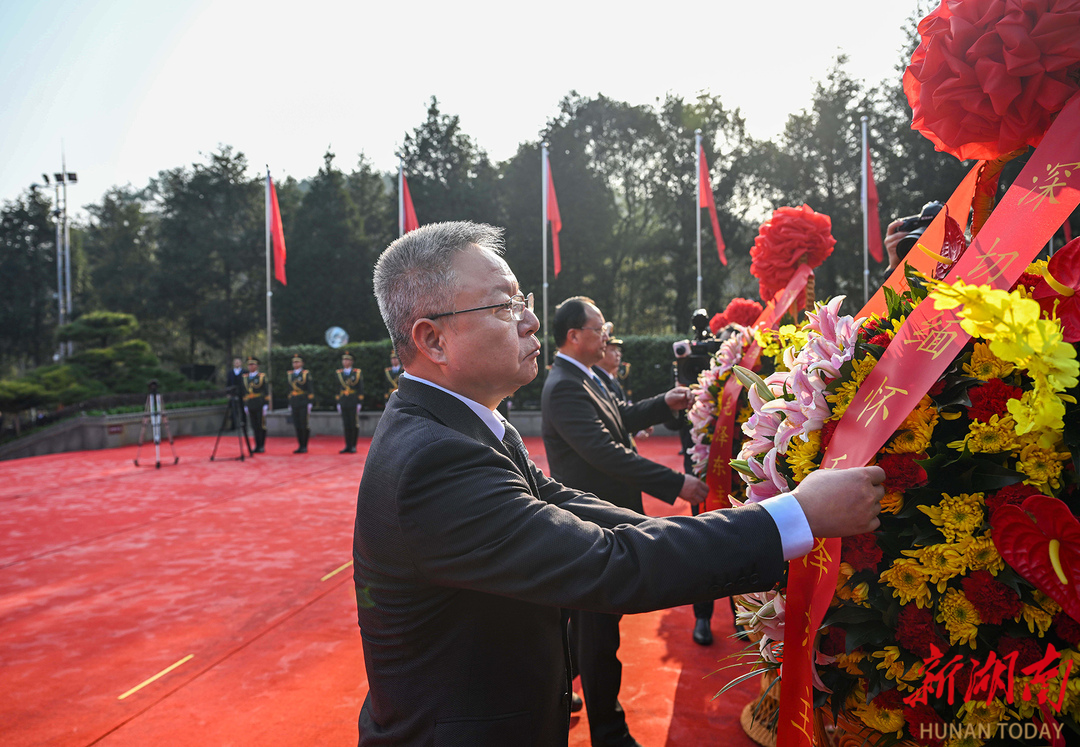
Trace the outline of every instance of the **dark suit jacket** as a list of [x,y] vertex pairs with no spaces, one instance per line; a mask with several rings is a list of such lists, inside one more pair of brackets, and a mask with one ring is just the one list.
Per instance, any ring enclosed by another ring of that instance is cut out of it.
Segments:
[[366,462],[359,490],[354,538],[354,576],[369,691],[359,717],[360,745],[566,746],[569,726],[566,632],[559,607],[625,613],[664,608],[772,586],[781,578],[783,563],[779,534],[769,514],[756,505],[701,516],[649,519],[547,479],[532,463],[517,464],[510,451],[464,403],[429,386],[402,378],[377,428]]
[[243,382],[242,380],[246,373],[246,372],[243,368],[239,374],[234,373],[234,371],[230,366],[227,370],[225,383],[226,387],[234,386],[238,395],[243,394]]
[[641,490],[672,504],[682,488],[685,475],[638,455],[631,439],[633,433],[672,418],[662,394],[632,405],[620,401],[617,405],[598,390],[581,369],[562,359],[556,357],[542,391],[542,433],[552,478],[564,484],[596,495],[619,506],[643,513]]
[[593,366],[592,369],[619,401],[628,402],[628,399],[618,377],[614,377],[609,374],[603,369],[598,366]]

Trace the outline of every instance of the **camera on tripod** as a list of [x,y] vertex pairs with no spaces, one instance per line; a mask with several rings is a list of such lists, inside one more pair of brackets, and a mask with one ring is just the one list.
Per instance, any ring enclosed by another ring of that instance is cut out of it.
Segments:
[[896,233],[907,233],[897,244],[895,249],[898,259],[903,259],[919,240],[925,231],[943,207],[942,203],[938,201],[931,201],[924,205],[919,215],[911,216],[898,219],[904,221],[896,228]]

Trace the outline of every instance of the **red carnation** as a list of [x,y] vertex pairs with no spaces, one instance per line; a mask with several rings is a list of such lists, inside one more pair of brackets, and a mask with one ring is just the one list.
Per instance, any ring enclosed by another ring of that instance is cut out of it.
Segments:
[[1063,611],[1059,611],[1055,617],[1053,623],[1054,632],[1063,640],[1073,647],[1080,645],[1080,624],[1075,620]]
[[929,704],[921,703],[917,705],[905,707],[903,713],[909,734],[917,738],[919,742],[930,747],[941,747],[944,741],[938,738],[933,734],[947,733],[948,729],[941,727],[946,723]]
[[903,700],[903,696],[897,688],[880,691],[877,696],[873,698],[871,702],[876,706],[883,709],[898,710],[904,708]]
[[1024,668],[1041,660],[1044,654],[1035,640],[1028,638],[1019,639],[1003,636],[999,639],[996,651],[999,658],[1003,658],[1016,651],[1018,655],[1014,670],[1019,673]]
[[928,476],[924,469],[914,461],[917,455],[908,453],[901,454],[886,454],[880,457],[877,463],[886,473],[884,485],[886,492],[903,492],[911,488],[920,486],[926,483]]
[[823,454],[830,442],[834,432],[839,422],[838,420],[832,420],[824,423],[820,431],[820,448]]
[[990,516],[1004,505],[1021,505],[1027,497],[1039,494],[1039,490],[1035,487],[1018,482],[1007,486],[990,495],[985,502]]
[[865,533],[857,535],[842,538],[841,555],[841,560],[848,563],[855,571],[874,570],[882,558],[883,554],[873,533]]
[[996,580],[990,572],[983,570],[977,570],[963,578],[962,585],[965,596],[975,607],[982,621],[994,625],[999,625],[1007,618],[1014,618],[1021,610],[1021,602],[1018,594],[1012,589]]
[[782,207],[775,211],[770,219],[761,226],[751,251],[751,274],[759,279],[761,297],[766,301],[770,300],[787,285],[799,265],[808,264],[812,268],[817,267],[831,254],[836,241],[831,234],[831,221],[829,217],[814,211],[805,204],[798,208]]
[[933,386],[929,389],[928,393],[931,397],[935,397],[943,392],[946,386],[946,382],[944,378],[942,378],[935,382]]
[[729,323],[733,323],[745,326],[750,326],[758,319],[763,310],[762,305],[755,301],[740,297],[732,299],[723,313],[727,318]]
[[[1046,269],[1047,277],[1043,278],[1033,292],[1033,296],[1039,303],[1045,318],[1056,317],[1060,319],[1065,342],[1074,343],[1080,341],[1080,295],[1074,292],[1080,289],[1080,236],[1067,244],[1050,258]],[[1072,295],[1064,295],[1060,292],[1072,289]]]
[[1022,392],[1021,388],[1010,386],[1000,379],[995,378],[988,381],[983,385],[973,387],[967,391],[972,404],[967,413],[972,419],[982,422],[989,422],[993,415],[1003,416],[1007,414],[1007,402],[1011,399],[1020,399]]
[[710,332],[715,335],[729,323],[728,319],[724,313],[716,313],[711,319],[709,323]]
[[1010,292],[1017,290],[1021,286],[1025,287],[1030,297],[1036,286],[1042,282],[1043,278],[1041,275],[1024,272],[1018,279],[1010,289]]
[[822,653],[829,656],[836,656],[837,654],[846,653],[846,631],[841,627],[834,625],[828,629],[828,632],[820,638],[819,647]]
[[972,0],[965,2],[944,2],[918,24],[921,41],[903,77],[904,89],[913,111],[913,127],[933,142],[937,150],[947,152],[961,159],[994,159],[1028,145],[1038,145],[1053,118],[1079,88],[1075,75],[1080,62],[1080,0]]
[[934,621],[933,614],[929,609],[922,609],[913,604],[907,604],[901,608],[897,618],[896,633],[897,642],[907,650],[926,660],[931,654],[931,644],[935,645],[943,652],[949,648],[949,644],[942,635],[940,626]]
[[869,344],[877,345],[883,347],[887,347],[891,342],[891,338],[887,334],[879,333],[868,340]]

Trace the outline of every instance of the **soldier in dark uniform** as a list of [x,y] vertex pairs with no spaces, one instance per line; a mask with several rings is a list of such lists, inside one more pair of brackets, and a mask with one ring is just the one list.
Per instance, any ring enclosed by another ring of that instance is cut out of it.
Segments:
[[404,370],[396,353],[393,349],[390,355],[391,366],[384,368],[384,374],[390,386],[385,395],[385,399],[388,400],[390,396],[398,387],[398,379]]
[[345,439],[345,448],[338,453],[356,453],[356,446],[359,428],[359,420],[358,416],[363,400],[363,381],[361,371],[353,366],[354,357],[346,351],[342,357],[342,368],[335,371],[339,387],[339,392],[336,396],[338,410],[343,420]]
[[249,373],[242,378],[244,390],[244,402],[254,435],[256,447],[252,453],[263,453],[266,435],[266,425],[265,418],[267,407],[267,399],[269,392],[269,383],[266,375],[258,371],[259,360],[253,356],[247,360]]
[[310,434],[309,417],[314,398],[313,385],[309,371],[303,368],[303,361],[299,354],[295,354],[292,359],[292,369],[287,376],[290,387],[288,398],[298,442],[298,447],[293,453],[307,453],[307,447]]

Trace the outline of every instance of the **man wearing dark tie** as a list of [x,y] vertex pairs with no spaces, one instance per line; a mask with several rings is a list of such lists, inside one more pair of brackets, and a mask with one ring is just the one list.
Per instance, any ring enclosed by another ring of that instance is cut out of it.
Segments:
[[[694,476],[683,474],[638,455],[632,433],[668,420],[693,402],[690,390],[681,386],[631,406],[615,396],[605,374],[592,369],[604,359],[612,328],[589,298],[573,297],[560,304],[554,313],[553,332],[558,352],[541,394],[542,432],[552,478],[570,487],[586,491],[625,509],[643,514],[642,490],[671,504],[679,496],[696,505],[707,498],[707,486]],[[639,743],[630,735],[619,699],[622,666],[618,658],[620,613],[575,610],[571,614],[570,628],[572,649],[580,674],[593,747],[636,747]]]
[[846,536],[876,529],[884,472],[877,467],[814,473],[789,494],[757,504],[696,517],[649,518],[552,481],[534,466],[517,431],[495,413],[499,402],[536,377],[539,347],[532,295],[524,293],[503,258],[501,229],[467,222],[428,224],[394,241],[375,264],[374,286],[380,310],[405,369],[372,439],[358,494],[354,538],[354,576],[368,690],[359,718],[359,745],[452,745],[464,747],[566,747],[571,703],[563,607],[621,614],[668,607],[728,594],[769,588],[782,577],[784,561],[807,553],[817,536]]

